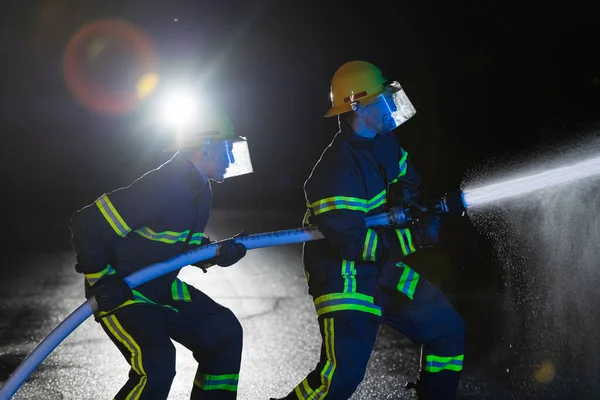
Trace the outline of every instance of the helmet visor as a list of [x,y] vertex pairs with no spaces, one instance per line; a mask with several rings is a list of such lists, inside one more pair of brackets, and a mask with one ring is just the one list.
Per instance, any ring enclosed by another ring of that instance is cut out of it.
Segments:
[[402,124],[416,114],[416,110],[410,101],[405,92],[397,81],[393,81],[386,86],[386,90],[382,95],[386,103],[391,116],[393,120],[392,124],[394,125],[392,129],[394,129]]
[[237,137],[237,138],[224,141],[227,148],[228,167],[224,176],[225,179],[237,176],[248,174],[253,172],[253,168],[252,164],[247,140],[243,137]]

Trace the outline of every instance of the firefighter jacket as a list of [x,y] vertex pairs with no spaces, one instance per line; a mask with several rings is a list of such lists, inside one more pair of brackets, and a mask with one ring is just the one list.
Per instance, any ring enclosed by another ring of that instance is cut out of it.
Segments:
[[[85,275],[86,286],[92,286],[105,276],[117,273],[123,278],[148,265],[163,261],[183,252],[209,242],[204,236],[204,230],[208,220],[212,199],[210,183],[200,174],[192,163],[180,154],[176,155],[158,168],[148,172],[128,186],[103,195],[93,203],[76,212],[71,219],[71,240],[77,259],[77,271]],[[179,269],[138,287],[133,291],[136,300],[130,300],[122,306],[134,303],[155,303],[170,307],[174,301],[191,301],[187,286],[177,278]]]
[[398,245],[405,256],[415,252],[410,229],[389,228],[386,232],[365,227],[365,217],[389,211],[388,192],[391,185],[403,180],[417,187],[420,183],[420,177],[409,162],[408,154],[400,145],[394,133],[378,135],[373,139],[365,139],[355,134],[346,124],[342,123],[341,129],[315,166],[304,187],[308,209],[304,221],[304,226],[317,225],[326,239],[304,243],[303,260],[310,293],[313,297],[318,315],[337,310],[358,310],[380,315],[380,310],[373,302],[375,277],[378,273],[380,264],[384,262],[384,243],[390,243],[381,236],[392,239],[391,246]]

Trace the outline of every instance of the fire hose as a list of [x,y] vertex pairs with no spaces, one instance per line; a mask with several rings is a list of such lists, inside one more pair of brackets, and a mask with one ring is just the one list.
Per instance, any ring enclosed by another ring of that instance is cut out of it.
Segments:
[[[74,311],[53,330],[24,360],[8,379],[0,389],[0,400],[9,400],[33,372],[60,343],[65,339],[92,314],[97,306],[94,298],[91,297]],[[165,261],[150,265],[128,276],[124,280],[132,288],[136,287],[161,276],[191,264],[210,259],[216,256],[220,242],[214,242],[208,245],[183,253]],[[235,238],[236,242],[244,244],[247,249],[253,249],[306,242],[325,238],[316,226],[301,228],[256,234]],[[460,214],[466,210],[466,206],[463,193],[457,192],[448,196],[444,196],[426,208],[416,205],[419,211],[426,214],[431,213],[439,215],[448,214]],[[409,208],[399,207],[392,207],[389,212],[365,218],[366,227],[387,226],[404,226],[410,223],[413,219]]]

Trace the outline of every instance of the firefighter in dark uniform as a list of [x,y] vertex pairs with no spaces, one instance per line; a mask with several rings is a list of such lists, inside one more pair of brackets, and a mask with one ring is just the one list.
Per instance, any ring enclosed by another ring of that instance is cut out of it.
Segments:
[[[95,296],[98,308],[93,315],[130,365],[129,379],[114,398],[118,399],[167,399],[175,373],[175,350],[171,338],[191,350],[199,365],[193,384],[191,399],[236,399],[242,349],[242,327],[233,312],[214,301],[205,294],[177,278],[179,271],[175,271],[133,289],[129,288],[123,278],[147,265],[166,260],[178,254],[211,242],[204,234],[212,202],[211,181],[222,182],[229,168],[233,167],[232,146],[244,139],[235,136],[226,114],[218,114],[214,119],[205,119],[206,126],[184,137],[171,149],[178,151],[169,161],[139,178],[130,185],[103,195],[94,202],[75,213],[71,221],[72,243],[77,259],[76,271],[85,275],[86,298]],[[210,265],[231,266],[246,255],[245,245],[229,240],[222,243],[214,260],[196,265],[203,268]]]
[[372,229],[365,226],[365,217],[389,211],[391,189],[403,193],[402,200],[408,204],[418,198],[420,179],[392,130],[414,115],[414,108],[398,83],[387,81],[377,67],[364,61],[352,61],[341,66],[333,77],[331,88],[332,107],[326,117],[339,115],[340,131],[322,155],[305,184],[305,194],[308,207],[304,226],[318,225],[326,240],[304,243],[303,261],[310,294],[314,302],[322,339],[320,362],[284,399],[315,400],[324,399],[341,400],[350,398],[362,380],[380,326],[383,322],[406,336],[414,343],[422,346],[422,367],[415,387],[419,399],[455,399],[464,355],[464,322],[442,293],[405,263],[409,255],[422,248],[430,247],[438,242],[439,216],[425,216],[414,221],[411,225]]

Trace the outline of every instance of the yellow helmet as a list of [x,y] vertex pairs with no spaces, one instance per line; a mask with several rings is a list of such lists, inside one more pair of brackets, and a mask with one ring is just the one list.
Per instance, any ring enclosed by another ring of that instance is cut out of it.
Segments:
[[337,70],[332,79],[331,86],[331,95],[332,106],[324,117],[329,117],[339,115],[356,109],[357,103],[364,106],[372,102],[380,96],[384,99],[391,117],[390,123],[386,126],[386,130],[392,130],[399,126],[415,115],[416,111],[403,89],[397,81],[390,81],[385,78],[381,70],[373,64],[363,61],[352,61],[344,64]]
[[329,117],[339,115],[352,110],[352,103],[358,101],[362,104],[368,104],[378,96],[387,91],[387,80],[380,69],[371,63],[363,61],[351,61],[342,65],[335,73],[332,79],[330,98],[331,96],[332,107],[324,116]]

